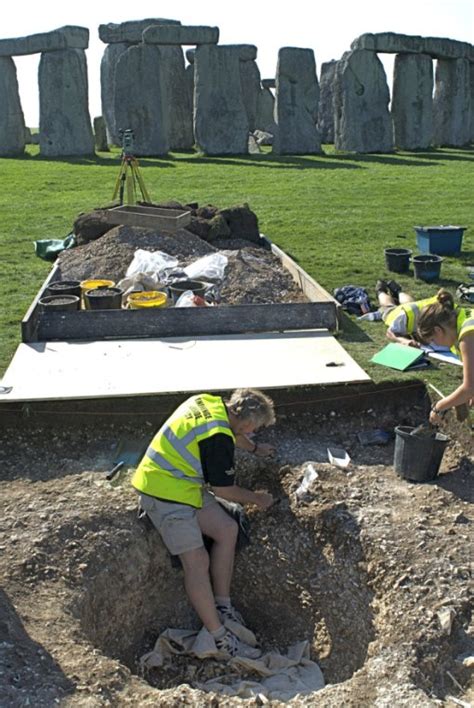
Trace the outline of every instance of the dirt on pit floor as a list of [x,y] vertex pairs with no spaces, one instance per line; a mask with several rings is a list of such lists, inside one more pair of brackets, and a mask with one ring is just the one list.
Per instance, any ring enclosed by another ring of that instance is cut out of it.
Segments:
[[[282,501],[267,513],[250,510],[252,543],[237,556],[233,589],[234,600],[266,649],[277,647],[284,651],[294,641],[309,639],[312,658],[320,664],[328,686],[316,694],[294,698],[289,705],[348,706],[455,706],[474,697],[469,675],[474,653],[470,609],[470,563],[472,559],[472,440],[455,427],[437,480],[417,485],[395,476],[392,466],[394,445],[365,447],[358,442],[356,431],[420,422],[411,410],[399,410],[394,418],[372,413],[279,419],[276,426],[258,436],[278,448],[275,460],[264,460],[242,452],[237,455],[238,482],[253,488],[266,488]],[[220,706],[261,705],[260,699],[242,700],[202,693],[192,683],[223,669],[213,661],[179,660],[139,677],[138,658],[151,648],[158,634],[166,627],[198,627],[197,621],[184,596],[181,571],[173,568],[156,532],[147,530],[136,518],[136,498],[126,479],[115,488],[103,476],[112,466],[117,439],[137,434],[137,426],[44,427],[27,421],[21,429],[5,427],[1,433],[0,598],[0,705],[5,706]],[[307,461],[314,462],[319,475],[307,499],[298,503],[294,494]],[[353,461],[344,471],[327,463],[327,446],[345,447]],[[140,429],[145,444],[155,430],[144,422]]]
[[203,256],[216,252],[224,253],[228,259],[224,280],[219,290],[222,304],[232,305],[243,304],[261,304],[297,302],[306,302],[307,298],[277,257],[272,252],[243,239],[218,239],[212,245],[186,229],[179,230],[174,234],[161,233],[138,227],[119,226],[112,229],[98,239],[61,253],[58,260],[60,277],[65,280],[81,280],[91,278],[107,278],[117,282],[124,277],[137,249],[152,251],[160,250],[179,259],[179,268],[183,268]]

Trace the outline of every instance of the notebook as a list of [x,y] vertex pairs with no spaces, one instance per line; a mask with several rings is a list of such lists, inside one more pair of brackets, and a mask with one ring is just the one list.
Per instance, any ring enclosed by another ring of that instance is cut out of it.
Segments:
[[424,356],[424,352],[420,349],[395,343],[390,343],[372,357],[371,362],[399,370],[404,371],[417,364]]

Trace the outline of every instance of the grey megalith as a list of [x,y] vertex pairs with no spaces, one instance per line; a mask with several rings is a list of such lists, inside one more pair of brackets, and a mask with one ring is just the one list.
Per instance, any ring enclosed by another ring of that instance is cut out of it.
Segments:
[[474,144],[474,63],[470,63],[469,70],[470,68],[470,118],[471,116],[470,125],[470,139]]
[[195,52],[194,133],[197,146],[203,152],[209,155],[232,154],[247,154],[249,127],[247,113],[243,99],[241,85],[239,52],[233,47],[206,45],[200,45]]
[[65,26],[49,32],[30,35],[18,38],[6,39],[0,40],[0,56],[9,56],[26,55],[66,49],[87,49],[89,42],[89,29],[77,26]]
[[320,83],[320,94],[317,127],[323,143],[334,143],[334,86],[337,61],[333,60],[321,64]]
[[276,125],[274,121],[274,115],[275,99],[273,94],[269,88],[262,88],[259,93],[257,103],[257,108],[256,129],[275,135]]
[[273,144],[273,152],[277,154],[316,154],[321,153],[321,145],[320,136],[316,126],[318,114],[319,94],[319,87],[313,50],[302,48],[285,47],[279,50],[276,77],[276,96],[274,117],[277,127]]
[[141,43],[144,30],[151,25],[181,25],[181,21],[161,18],[146,18],[148,19],[127,21],[122,23],[111,23],[99,25],[98,33],[101,41],[107,44],[120,43],[136,44]]
[[193,125],[193,96],[188,78],[186,74],[183,50],[180,46],[160,46],[160,55],[161,74],[166,94],[165,105],[168,112],[169,142],[170,150],[190,149],[194,146]]
[[261,90],[260,73],[256,61],[257,48],[253,46],[243,45],[239,53],[239,61],[242,95],[247,114],[249,126],[249,131],[253,131],[257,126],[257,116],[259,95]]
[[393,131],[391,117],[388,110],[390,95],[383,66],[374,51],[356,50],[344,54],[337,63],[334,96],[335,120],[335,147],[339,150],[361,153],[378,152],[389,152],[393,150]]
[[118,59],[115,76],[114,114],[117,128],[132,129],[135,135],[134,151],[136,155],[148,156],[165,155],[169,150],[169,131],[164,82],[161,69],[162,65],[160,48],[149,45],[139,44],[128,48]]
[[380,53],[422,53],[437,59],[464,58],[474,61],[474,46],[466,42],[462,42],[445,38],[426,37],[385,32],[387,33],[364,34],[354,40],[351,44],[351,50],[364,49]]
[[108,144],[120,145],[119,129],[124,126],[116,126],[115,115],[115,76],[118,59],[128,49],[130,45],[123,43],[115,43],[107,46],[102,57],[100,70],[101,98],[102,113],[106,127]]
[[86,57],[83,49],[69,49],[42,54],[39,66],[40,130],[40,151],[43,156],[60,156],[89,155],[94,153],[94,140],[88,106],[88,86]]
[[470,142],[471,97],[470,84],[470,64],[465,58],[455,60],[438,60],[435,75],[435,91],[433,103],[434,125],[434,144],[438,146],[464,146]]
[[95,146],[96,150],[100,152],[104,152],[109,150],[108,145],[106,129],[105,122],[102,116],[94,117],[93,124],[93,130],[94,134]]
[[396,147],[403,150],[426,149],[431,145],[433,136],[433,61],[430,56],[421,54],[398,54],[395,58],[391,110],[394,133],[394,143]]
[[0,57],[0,156],[14,156],[24,153],[26,130],[19,94],[16,68],[13,59],[9,57]]
[[145,43],[162,45],[188,45],[217,44],[219,37],[219,27],[195,26],[190,26],[152,25],[143,32],[143,40]]

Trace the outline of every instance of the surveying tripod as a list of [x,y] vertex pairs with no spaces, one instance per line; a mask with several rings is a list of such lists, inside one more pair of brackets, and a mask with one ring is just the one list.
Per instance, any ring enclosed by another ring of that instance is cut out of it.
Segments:
[[124,194],[126,194],[126,204],[137,204],[137,184],[139,188],[144,202],[149,202],[151,201],[139,169],[139,164],[137,159],[133,154],[133,143],[134,137],[133,130],[128,129],[126,130],[120,130],[119,134],[122,139],[122,160],[120,170],[115,185],[114,192],[112,198],[114,202],[119,195],[120,206],[124,203]]

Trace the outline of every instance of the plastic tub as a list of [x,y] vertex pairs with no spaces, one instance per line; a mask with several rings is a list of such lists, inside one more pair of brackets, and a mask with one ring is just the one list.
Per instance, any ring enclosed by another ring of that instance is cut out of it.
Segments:
[[102,286],[89,290],[84,293],[84,299],[85,309],[92,310],[117,309],[121,309],[123,292],[121,289],[114,287],[106,287]]
[[441,265],[443,260],[441,256],[433,254],[428,254],[426,255],[420,255],[414,256],[412,260],[413,262],[415,278],[420,279],[426,282],[432,282],[437,280],[440,276]]
[[75,295],[81,297],[82,292],[80,282],[76,280],[66,280],[62,281],[56,281],[49,284],[47,291],[49,295]]
[[133,292],[128,295],[127,301],[130,309],[140,309],[153,308],[166,307],[167,301],[167,297],[166,293],[159,291],[144,291],[140,292]]
[[418,249],[421,253],[425,253],[443,255],[457,255],[461,252],[463,234],[467,227],[450,225],[448,226],[441,225],[439,226],[414,226],[417,236],[417,245]]
[[398,475],[409,480],[421,482],[431,481],[437,476],[444,452],[449,440],[447,436],[439,432],[428,434],[424,432],[413,435],[415,428],[407,426],[397,426],[395,432],[394,469]]
[[409,268],[410,258],[413,252],[409,249],[399,248],[386,248],[384,252],[387,268],[390,271],[400,273],[407,272]]
[[115,282],[111,280],[105,279],[87,279],[80,282],[80,285],[83,296],[84,293],[90,290],[101,287],[115,287]]
[[169,290],[174,303],[184,291],[190,290],[196,295],[203,297],[208,286],[207,284],[201,281],[195,280],[181,280],[176,282],[169,286]]
[[63,295],[50,295],[42,297],[39,301],[39,304],[43,310],[48,310],[49,312],[78,310],[80,306],[80,298],[76,295],[67,294]]

